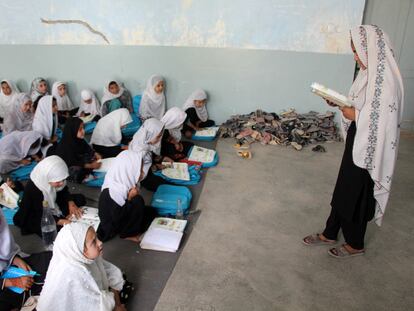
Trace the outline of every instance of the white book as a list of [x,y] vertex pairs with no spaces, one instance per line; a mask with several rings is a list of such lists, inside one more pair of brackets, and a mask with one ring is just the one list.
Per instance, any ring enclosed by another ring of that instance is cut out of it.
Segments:
[[85,123],[87,123],[92,121],[95,117],[95,115],[90,114],[90,115],[83,117],[78,117]]
[[11,188],[6,184],[8,183],[3,183],[0,187],[0,188],[4,191],[0,192],[0,205],[4,206],[8,208],[13,209],[17,208],[18,206],[19,195]]
[[160,217],[154,219],[146,233],[145,233],[140,245],[142,249],[146,249],[160,251],[172,252],[176,252],[179,248],[180,243],[183,236],[183,233],[187,223],[187,220],[180,220],[169,218]]
[[94,172],[104,172],[106,173],[109,169],[111,167],[112,163],[115,158],[116,157],[110,157],[112,158],[107,158],[98,160],[97,162],[102,163],[100,168],[98,169],[94,169]]
[[332,102],[338,106],[341,107],[351,107],[352,105],[348,98],[346,96],[324,86],[318,83],[314,82],[311,86],[311,91],[315,94],[322,97],[323,98]]
[[195,132],[194,136],[203,137],[214,137],[216,136],[219,129],[219,127],[215,126],[217,127],[212,127],[204,128],[201,130]]
[[96,231],[100,223],[100,219],[98,213],[98,209],[92,207],[84,206],[82,207],[81,207],[83,211],[83,215],[80,219],[76,219],[76,217],[72,217],[70,220],[73,222],[77,222],[84,223],[90,226],[94,227],[95,231]]
[[204,163],[208,163],[213,162],[216,152],[215,150],[205,148],[197,146],[194,146],[189,156],[189,160]]
[[174,179],[189,181],[190,180],[190,176],[188,168],[188,164],[186,163],[172,162],[174,163],[167,162],[163,162],[162,165],[166,167],[162,170],[162,174],[169,178]]

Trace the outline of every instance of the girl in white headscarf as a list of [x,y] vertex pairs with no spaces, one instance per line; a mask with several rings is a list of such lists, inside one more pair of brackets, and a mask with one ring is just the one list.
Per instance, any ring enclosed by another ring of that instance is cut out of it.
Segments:
[[168,110],[162,118],[161,121],[164,125],[165,129],[161,145],[161,155],[170,158],[175,161],[177,161],[187,157],[189,151],[194,144],[190,142],[185,142],[181,141],[181,131],[183,127],[183,124],[187,116],[185,112],[181,108],[173,107]]
[[158,75],[152,75],[147,82],[146,88],[142,97],[139,109],[139,115],[142,121],[143,121],[149,118],[155,118],[161,120],[165,112],[166,108],[166,99],[164,93],[165,86],[165,82],[163,77]]
[[19,93],[20,92],[16,86],[12,81],[8,80],[1,80],[0,85],[1,85],[0,92],[0,120],[5,118],[8,114]]
[[56,100],[51,95],[46,95],[41,98],[35,113],[32,125],[33,130],[37,132],[42,135],[44,141],[43,145],[52,144],[56,144],[57,140],[56,132],[58,124],[57,112],[58,110]]
[[42,136],[38,133],[34,131],[26,131],[22,132],[18,131],[15,131],[0,139],[0,173],[4,174],[8,173],[13,170],[25,165],[30,164],[32,160],[40,161],[39,152],[41,146]]
[[106,175],[99,199],[99,210],[100,224],[97,231],[99,238],[105,242],[117,234],[122,238],[134,241],[138,243],[140,240],[140,235],[146,230],[156,214],[154,209],[150,207],[146,207],[143,199],[139,192],[139,183],[145,176],[143,169],[143,164],[142,153],[129,150],[125,150],[116,157]]
[[101,118],[98,122],[92,134],[91,141],[94,150],[100,154],[103,158],[114,157],[118,155],[122,150],[127,149],[127,147],[122,147],[120,146],[122,139],[122,128],[128,124],[132,122],[131,116],[127,109],[122,108],[116,110]]
[[31,98],[34,103],[39,97],[44,96],[49,94],[49,89],[47,81],[44,78],[38,77],[32,81],[30,93]]
[[214,121],[208,119],[208,114],[206,106],[207,100],[207,95],[205,91],[201,89],[196,89],[190,96],[186,101],[182,109],[187,113],[187,117],[183,127],[183,133],[187,138],[191,138],[194,132],[206,127],[210,127],[215,125]]
[[8,134],[14,131],[28,131],[32,130],[32,125],[34,114],[32,110],[32,103],[31,99],[28,95],[24,93],[20,93],[17,97],[4,121],[3,132],[3,136]]
[[17,267],[27,271],[34,270],[41,276],[29,277],[23,277],[7,279],[2,279],[0,285],[0,305],[2,310],[19,310],[25,302],[25,299],[29,297],[26,293],[18,294],[10,290],[9,287],[18,287],[26,291],[30,290],[32,295],[38,295],[41,290],[41,284],[43,284],[44,278],[52,255],[51,252],[44,252],[31,255],[27,257],[20,257],[24,254],[20,251],[20,247],[16,244],[3,213],[2,209],[0,209],[0,275],[11,266]]
[[77,116],[81,117],[94,116],[93,121],[97,121],[100,119],[101,113],[101,108],[99,100],[97,99],[95,95],[91,90],[87,89],[81,91],[81,103],[79,109],[77,113]]
[[52,89],[52,96],[56,99],[58,108],[58,114],[60,123],[64,123],[69,116],[75,115],[78,110],[76,106],[71,100],[68,95],[67,90],[67,84],[64,82],[58,81],[53,84]]
[[[72,311],[90,310],[109,311],[118,310],[117,307],[121,307],[119,292],[122,290],[124,282],[120,269],[102,258],[103,244],[96,236],[95,230],[87,225],[82,223],[71,223],[63,227],[55,239],[53,250],[53,256],[48,269],[43,289],[40,295],[37,307],[38,311],[49,310]],[[121,310],[127,310],[122,306]]]
[[72,215],[80,217],[82,213],[78,206],[83,206],[86,202],[85,197],[81,194],[70,194],[66,184],[66,180],[69,175],[68,168],[64,161],[59,156],[50,156],[45,158],[36,165],[30,175],[30,179],[25,186],[22,200],[18,211],[14,217],[14,223],[21,228],[22,234],[26,234],[35,233],[41,236],[41,219],[43,212],[43,201],[47,201],[48,205],[52,212],[59,227],[71,222],[65,218]]
[[[136,152],[142,153],[143,157],[143,169],[146,176],[141,183],[142,186],[151,191],[156,191],[159,185],[168,183],[162,178],[153,174],[152,170],[162,169],[161,163],[163,159],[157,153],[159,153],[161,145],[161,140],[164,128],[164,124],[160,121],[154,118],[151,118],[146,120],[134,136],[129,145],[129,150]],[[154,161],[156,164],[152,165]],[[168,158],[163,160],[169,160]]]
[[402,79],[387,35],[378,26],[363,25],[351,30],[351,46],[360,70],[350,90],[349,98],[352,103],[352,107],[341,108],[343,117],[342,124],[346,139],[345,151],[331,203],[332,209],[323,233],[304,238],[304,243],[308,245],[329,244],[336,242],[338,232],[341,228],[346,242],[342,247],[329,249],[329,254],[337,258],[342,258],[364,254],[364,238],[368,220],[374,218],[376,223],[380,226],[387,205],[391,186],[398,149],[400,128],[403,108],[403,88]]
[[106,85],[103,90],[103,96],[101,101],[102,105],[101,110],[101,115],[104,116],[109,113],[121,108],[125,108],[131,113],[133,112],[132,105],[132,99],[129,91],[122,84],[115,80],[110,80]]

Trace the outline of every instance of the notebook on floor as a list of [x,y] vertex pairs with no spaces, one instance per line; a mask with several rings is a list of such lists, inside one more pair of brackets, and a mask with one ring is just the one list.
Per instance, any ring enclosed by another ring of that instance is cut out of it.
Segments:
[[160,217],[154,219],[146,233],[145,233],[140,245],[142,249],[170,252],[176,252],[179,248],[183,233],[187,223],[187,220],[181,220],[169,218],[164,218]]

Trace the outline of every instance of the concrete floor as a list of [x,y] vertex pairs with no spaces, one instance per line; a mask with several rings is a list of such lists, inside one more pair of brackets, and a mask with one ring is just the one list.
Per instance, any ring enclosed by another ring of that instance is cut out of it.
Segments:
[[350,259],[340,260],[328,256],[326,247],[309,247],[302,245],[301,240],[305,235],[322,230],[330,209],[330,201],[344,147],[342,143],[326,144],[327,153],[313,153],[309,147],[299,153],[289,148],[253,145],[253,160],[244,160],[237,157],[232,147],[234,140],[220,140],[217,147],[220,157],[220,166],[210,169],[198,206],[202,212],[156,307],[156,311],[187,310],[290,310],[414,310],[414,244],[412,240],[414,228],[414,134],[402,136],[391,197],[382,227],[378,228],[373,222],[369,224],[366,236],[366,255]]

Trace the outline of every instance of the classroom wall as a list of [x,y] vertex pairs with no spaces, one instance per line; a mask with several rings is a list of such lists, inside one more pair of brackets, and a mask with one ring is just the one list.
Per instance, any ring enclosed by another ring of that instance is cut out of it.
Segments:
[[[77,0],[71,1],[37,0],[35,5],[28,6],[26,0],[5,1],[0,4],[0,77],[15,80],[22,91],[28,91],[31,80],[38,76],[46,78],[52,83],[57,80],[68,81],[70,95],[75,101],[79,100],[80,89],[87,87],[95,90],[100,98],[105,83],[111,79],[120,79],[133,94],[142,94],[149,76],[155,73],[162,74],[167,80],[167,106],[181,106],[192,91],[200,87],[206,89],[210,96],[208,107],[211,117],[220,123],[234,113],[248,113],[259,108],[269,111],[279,112],[292,107],[301,112],[312,110],[324,112],[328,108],[324,102],[310,93],[310,83],[317,81],[347,94],[353,78],[354,63],[349,44],[349,28],[361,23],[365,0],[264,0],[259,2],[248,0],[223,1],[219,0],[174,0],[141,1]],[[93,28],[94,33],[84,23]]]
[[220,123],[234,113],[248,113],[259,108],[277,112],[292,107],[303,113],[310,110],[327,111],[327,106],[321,99],[310,92],[310,84],[314,81],[318,81],[346,93],[352,82],[354,63],[351,55],[342,55],[314,53],[253,50],[196,48],[107,46],[32,46],[22,46],[2,45],[0,49],[0,75],[16,81],[21,91],[29,91],[31,79],[37,76],[42,76],[53,82],[58,80],[68,81],[70,96],[78,101],[81,89],[86,87],[96,90],[100,98],[105,83],[110,79],[120,79],[133,94],[140,94],[145,88],[147,78],[154,73],[160,73],[165,76],[167,84],[166,94],[168,107],[182,106],[187,96],[197,87],[202,87],[208,91],[210,98],[208,107],[211,117]]

